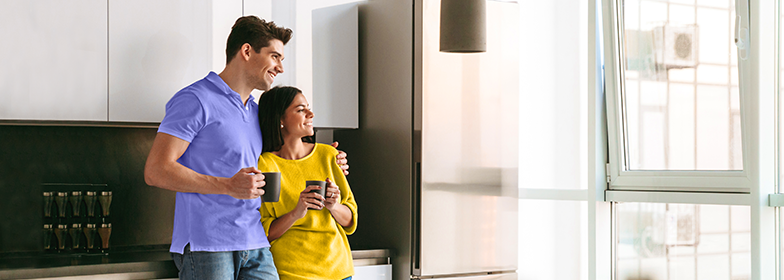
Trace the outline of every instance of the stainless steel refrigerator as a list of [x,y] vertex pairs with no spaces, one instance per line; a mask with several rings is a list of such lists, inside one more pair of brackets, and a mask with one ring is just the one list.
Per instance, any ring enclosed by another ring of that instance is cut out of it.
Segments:
[[453,278],[484,275],[493,279],[502,278],[516,279],[518,217],[517,213],[519,93],[518,9],[515,3],[487,2],[487,51],[483,53],[460,54],[439,52],[439,1],[423,1],[421,66],[422,72],[421,86],[415,86],[414,95],[414,183],[412,255],[412,276],[424,278]]
[[334,137],[348,153],[352,169],[348,179],[359,205],[358,231],[348,239],[353,249],[390,249],[393,253],[393,279],[517,279],[518,225],[518,190],[519,89],[518,6],[514,3],[487,2],[487,52],[476,54],[453,54],[438,52],[438,0],[413,1],[413,5],[390,0],[368,1],[360,7],[360,126],[358,130],[334,131]]

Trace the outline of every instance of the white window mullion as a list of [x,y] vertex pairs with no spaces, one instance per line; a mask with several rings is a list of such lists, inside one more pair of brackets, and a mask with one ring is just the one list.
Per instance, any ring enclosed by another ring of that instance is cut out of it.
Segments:
[[688,191],[721,192],[748,193],[752,184],[746,171],[657,171],[621,171],[619,176],[615,177],[612,181],[612,189],[617,190],[639,190],[662,191]]
[[688,192],[663,192],[641,191],[625,191],[609,190],[605,193],[607,201],[620,202],[658,203],[694,204],[734,205],[747,206],[751,204],[752,198],[750,194],[742,193],[710,193]]
[[[748,127],[744,136],[744,142],[750,143],[748,148],[743,147],[750,165],[747,169],[752,175],[753,186],[751,190],[752,279],[777,279],[776,268],[779,264],[776,263],[776,247],[775,208],[767,206],[769,195],[775,192],[776,165],[775,106],[775,70],[776,64],[774,60],[775,54],[775,17],[779,15],[775,8],[775,0],[751,0],[739,2],[747,5],[750,43],[747,69],[741,71],[741,86],[746,86],[745,94],[742,93],[742,106],[746,113],[744,126]],[[738,4],[739,10],[743,6]]]

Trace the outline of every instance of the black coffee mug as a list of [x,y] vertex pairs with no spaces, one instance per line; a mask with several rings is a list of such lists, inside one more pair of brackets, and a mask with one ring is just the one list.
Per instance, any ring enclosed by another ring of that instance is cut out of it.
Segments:
[[280,186],[281,178],[281,172],[263,172],[265,184],[263,188],[265,192],[262,196],[262,202],[278,202],[279,200],[281,185]]
[[[314,180],[310,180],[306,181],[306,186],[317,185],[321,187],[321,189],[319,189],[311,190],[310,193],[317,193],[321,195],[321,196],[325,198],[326,196],[326,181]],[[308,209],[317,210],[319,209],[309,208]]]

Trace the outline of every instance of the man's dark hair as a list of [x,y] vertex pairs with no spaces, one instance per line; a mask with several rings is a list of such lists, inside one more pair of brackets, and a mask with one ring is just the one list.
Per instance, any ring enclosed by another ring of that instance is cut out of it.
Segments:
[[[285,113],[287,108],[290,106],[297,94],[303,93],[298,88],[287,86],[277,86],[266,91],[260,96],[259,101],[258,115],[263,144],[262,153],[265,152],[279,151],[284,144],[284,141],[281,129],[281,119]],[[315,136],[306,136],[301,139],[308,143],[315,143]]]
[[257,54],[261,49],[270,45],[270,41],[274,39],[278,39],[285,45],[291,38],[292,34],[292,30],[287,28],[279,27],[273,22],[268,22],[255,16],[246,16],[238,18],[235,23],[227,40],[226,55],[226,63],[228,64],[238,52],[243,44],[248,43]]

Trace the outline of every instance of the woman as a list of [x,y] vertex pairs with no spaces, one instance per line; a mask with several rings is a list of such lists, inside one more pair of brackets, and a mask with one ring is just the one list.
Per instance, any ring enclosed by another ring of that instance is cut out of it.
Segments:
[[[352,257],[346,234],[351,234],[356,230],[357,206],[344,174],[336,162],[337,150],[329,145],[313,143],[313,114],[306,99],[299,89],[292,87],[275,87],[262,94],[259,101],[259,123],[262,131],[263,145],[258,168],[264,172],[281,171],[281,189],[279,202],[265,203],[260,208],[263,224],[268,236],[274,261],[281,279],[350,279],[354,272]],[[319,186],[305,186],[306,180],[324,180],[328,181],[325,197],[310,191],[320,189]]]

